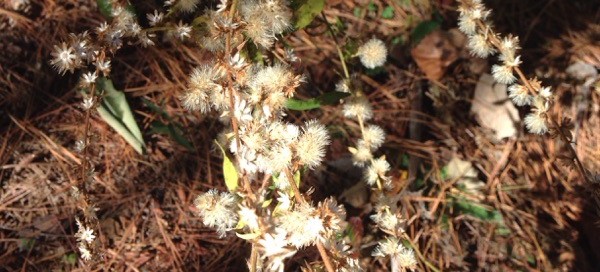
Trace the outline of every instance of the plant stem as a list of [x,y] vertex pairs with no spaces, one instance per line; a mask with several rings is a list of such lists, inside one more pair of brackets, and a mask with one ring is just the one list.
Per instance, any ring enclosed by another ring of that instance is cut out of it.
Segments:
[[325,16],[324,12],[321,12],[321,15],[335,43],[338,55],[341,62],[344,73],[346,79],[350,79],[349,71],[347,67],[343,53],[340,47],[334,32],[327,20]]
[[549,118],[563,141],[564,141],[567,146],[567,148],[571,154],[577,166],[578,170],[584,179],[588,184],[592,182],[589,180],[584,167],[577,155],[577,154],[571,143],[571,142],[568,138],[564,133],[555,119]]
[[258,252],[255,243],[252,243],[250,259],[250,272],[256,272],[257,270]]
[[320,241],[317,241],[316,245],[319,252],[322,258],[326,268],[328,272],[335,272],[335,270],[328,255],[327,254],[326,250],[323,245]]

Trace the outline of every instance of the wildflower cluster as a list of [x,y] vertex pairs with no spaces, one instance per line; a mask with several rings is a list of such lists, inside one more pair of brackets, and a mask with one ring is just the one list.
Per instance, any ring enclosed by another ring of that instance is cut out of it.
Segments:
[[[285,121],[285,104],[304,80],[302,76],[296,75],[283,63],[274,63],[267,65],[248,63],[245,58],[244,46],[249,40],[267,50],[273,45],[277,36],[290,27],[291,12],[283,1],[267,0],[228,4],[222,1],[225,8],[207,12],[209,17],[206,32],[198,34],[202,41],[210,37],[212,42],[203,44],[205,48],[216,53],[216,58],[196,68],[191,72],[185,92],[181,96],[182,105],[189,110],[204,113],[216,111],[227,128],[218,138],[219,145],[226,148],[225,156],[231,153],[242,186],[229,192],[207,191],[196,198],[195,205],[204,224],[215,229],[222,236],[231,231],[254,245],[248,266],[252,272],[259,268],[270,271],[283,271],[285,260],[308,246],[316,245],[328,270],[349,269],[359,265],[348,253],[348,239],[342,238],[346,229],[346,211],[332,197],[313,205],[298,188],[302,171],[313,169],[322,164],[330,137],[325,126],[313,119],[300,126]],[[293,52],[288,51],[287,55],[293,57]]]
[[[553,100],[551,88],[547,87],[543,87],[539,81],[535,78],[531,79],[526,78],[519,68],[521,61],[520,56],[516,53],[520,49],[518,38],[510,35],[503,37],[494,31],[491,22],[487,19],[492,12],[485,7],[481,0],[461,0],[459,9],[460,15],[458,24],[460,30],[468,36],[468,47],[474,55],[483,58],[496,54],[498,54],[499,64],[492,65],[492,75],[497,82],[508,85],[509,97],[518,106],[531,106],[531,112],[525,117],[524,122],[527,128],[531,133],[540,134],[544,134],[549,131],[550,120],[548,115],[548,111]],[[520,80],[517,83],[517,75]]]
[[76,225],[77,223],[78,230],[75,236],[78,242],[78,248],[80,255],[83,260],[88,261],[92,259],[92,250],[90,246],[94,241],[96,237],[93,230],[87,226],[81,223],[80,219],[76,219]]
[[[357,142],[355,147],[349,147],[354,165],[364,168],[364,181],[373,188],[374,192],[378,199],[371,219],[376,223],[378,228],[388,236],[378,244],[372,255],[376,257],[382,257],[391,256],[390,260],[392,269],[402,271],[415,269],[417,265],[413,250],[405,247],[400,240],[404,234],[404,227],[405,221],[401,216],[397,197],[388,195],[388,191],[393,187],[389,173],[390,165],[384,156],[375,157],[374,153],[380,148],[385,141],[385,131],[378,125],[366,123],[373,117],[373,111],[371,105],[359,86],[360,82],[348,76],[336,85],[336,90],[343,92],[349,92],[353,95],[346,101],[343,107],[343,113],[346,118],[357,121],[360,128],[361,137]],[[363,65],[371,69],[384,64],[387,54],[387,50],[381,40],[373,39],[358,48],[358,55]]]

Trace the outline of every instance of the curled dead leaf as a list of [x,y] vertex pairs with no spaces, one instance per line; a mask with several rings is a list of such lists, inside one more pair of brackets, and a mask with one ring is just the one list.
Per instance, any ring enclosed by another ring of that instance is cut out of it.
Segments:
[[448,66],[450,66],[458,57],[458,49],[453,45],[453,41],[450,35],[446,32],[438,30],[430,33],[415,47],[411,50],[411,54],[418,66],[425,74],[428,79],[436,81],[440,79],[444,74]]

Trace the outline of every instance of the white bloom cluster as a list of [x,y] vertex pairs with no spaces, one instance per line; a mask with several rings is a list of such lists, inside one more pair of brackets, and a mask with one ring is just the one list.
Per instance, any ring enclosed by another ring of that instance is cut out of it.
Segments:
[[92,256],[92,252],[90,246],[94,241],[96,237],[93,230],[87,226],[81,223],[81,221],[76,217],[76,222],[78,229],[78,231],[75,236],[78,242],[78,248],[82,259],[86,261],[91,260]]
[[541,86],[540,82],[534,79],[529,79],[521,78],[522,83],[517,83],[517,78],[514,73],[518,70],[521,63],[521,59],[517,52],[520,48],[518,38],[510,35],[503,38],[493,31],[491,24],[488,19],[491,12],[487,10],[481,0],[461,0],[459,10],[460,14],[459,21],[459,29],[468,36],[468,46],[473,54],[479,57],[485,58],[499,51],[499,64],[492,65],[492,74],[495,80],[499,83],[510,85],[508,89],[509,97],[518,106],[523,106],[530,105],[532,108],[531,112],[525,117],[524,121],[525,125],[530,132],[537,134],[545,134],[548,130],[548,123],[547,112],[552,99],[550,88]]
[[[107,54],[111,54],[123,46],[123,39],[127,38],[131,39],[135,42],[144,46],[153,45],[152,39],[155,35],[142,30],[137,22],[134,14],[124,8],[118,6],[112,9],[112,19],[110,24],[105,22],[96,28],[95,35],[91,35],[87,31],[77,35],[71,34],[68,41],[54,46],[54,50],[51,54],[53,58],[50,63],[59,73],[63,74],[68,71],[72,73],[76,69],[85,67],[87,65],[94,65],[96,71],[84,74],[82,81],[83,86],[90,86],[94,81],[100,72],[106,77],[110,73],[111,67]],[[156,13],[156,20],[162,17]]]
[[397,238],[391,237],[379,242],[377,247],[371,255],[376,256],[382,257],[389,256],[392,258],[392,262],[396,267],[391,269],[398,271],[406,271],[406,269],[412,270],[416,269],[417,263],[413,250],[406,248]]
[[253,42],[266,48],[270,48],[276,39],[276,36],[281,34],[291,27],[291,11],[281,0],[263,0],[259,1],[253,0],[245,1],[241,8],[241,13],[246,25],[244,32]]

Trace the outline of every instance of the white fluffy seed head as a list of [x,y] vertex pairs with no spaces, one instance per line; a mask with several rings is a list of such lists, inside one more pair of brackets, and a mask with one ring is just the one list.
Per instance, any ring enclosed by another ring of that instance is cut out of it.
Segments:
[[511,84],[515,82],[517,78],[513,75],[513,71],[512,67],[504,65],[493,65],[492,68],[492,74],[496,82],[503,84]]
[[359,97],[355,97],[349,100],[344,104],[343,109],[343,113],[345,117],[352,119],[357,120],[361,118],[365,121],[371,119],[373,115],[372,108],[368,101],[365,97],[361,96]]
[[325,127],[314,119],[306,123],[303,130],[304,132],[298,139],[296,146],[296,155],[300,164],[307,166],[311,169],[321,164],[326,151],[325,149],[329,142],[329,135]]
[[197,6],[199,2],[199,0],[179,0],[175,6],[177,9],[183,11],[181,12],[189,13],[193,12]]
[[353,164],[357,166],[363,166],[373,158],[373,155],[371,150],[370,147],[361,142],[359,142],[358,146],[355,148],[350,148],[353,158]]
[[533,112],[529,114],[524,118],[524,122],[529,132],[542,135],[549,131],[548,130],[546,118],[544,113],[537,112]]
[[382,128],[376,125],[368,125],[364,130],[363,134],[363,138],[364,144],[373,150],[375,150],[380,147],[383,143],[385,139],[385,133]]
[[289,240],[290,244],[298,248],[301,248],[315,243],[320,238],[321,234],[324,230],[323,220],[317,216],[317,213],[314,207],[310,206],[310,204],[305,203],[298,206],[293,210],[285,213],[280,217],[281,227],[290,235]]
[[387,49],[382,41],[378,39],[371,39],[366,43],[359,47],[357,54],[359,57],[362,64],[367,68],[372,69],[381,66],[385,63],[387,56]]
[[511,85],[508,89],[509,93],[509,97],[513,102],[515,105],[520,106],[530,105],[533,99],[533,97],[532,96],[528,94],[527,89],[525,86],[518,84],[513,84],[515,85]]
[[494,50],[492,45],[488,41],[486,36],[481,34],[476,34],[469,37],[467,46],[474,55],[481,58],[485,58],[494,53]]
[[221,192],[220,194],[217,190],[213,189],[200,195],[195,199],[194,203],[200,215],[203,219],[203,223],[207,226],[215,228],[220,236],[224,236],[226,231],[232,228],[238,222],[237,207],[237,203],[234,195],[228,192]]
[[210,108],[211,102],[209,98],[213,92],[221,92],[223,87],[215,82],[223,76],[221,72],[209,66],[203,66],[195,69],[190,76],[188,83],[188,90],[181,98],[183,105],[186,109],[194,111],[198,110],[205,114]]
[[365,179],[367,183],[372,186],[376,184],[378,180],[386,180],[387,178],[385,174],[390,170],[390,166],[384,156],[373,160],[371,164],[367,168],[365,174]]

